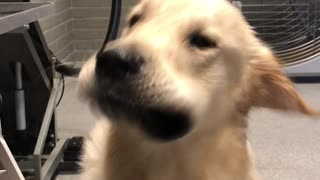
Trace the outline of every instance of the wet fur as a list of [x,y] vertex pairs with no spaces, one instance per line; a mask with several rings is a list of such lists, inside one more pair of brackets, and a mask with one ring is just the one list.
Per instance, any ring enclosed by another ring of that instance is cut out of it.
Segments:
[[[120,46],[124,44],[132,44],[147,57],[153,57],[145,71],[146,76],[143,80],[142,96],[152,102],[189,109],[193,113],[195,126],[193,131],[181,138],[167,143],[158,143],[146,137],[134,124],[123,121],[115,123],[102,113],[102,118],[97,123],[86,142],[82,165],[83,167],[82,180],[204,180],[259,180],[250,146],[247,140],[247,116],[251,108],[264,107],[292,112],[299,112],[308,115],[317,114],[298,94],[293,85],[282,72],[280,66],[271,50],[256,38],[254,32],[246,22],[239,11],[225,0],[142,0],[129,17],[138,12],[149,13],[145,20],[133,30],[126,27],[119,41],[110,44],[109,46]],[[209,35],[217,41],[218,49],[207,52],[192,51],[192,55],[176,38],[194,27],[211,28]],[[79,89],[85,99],[94,104],[95,95],[92,91],[96,85],[94,79],[95,58],[91,58],[84,67],[81,73]],[[203,13],[195,19],[190,14],[195,14]],[[175,22],[181,22],[179,27],[175,27]],[[149,94],[157,95],[162,98],[155,98]],[[175,14],[178,10],[182,15]]]

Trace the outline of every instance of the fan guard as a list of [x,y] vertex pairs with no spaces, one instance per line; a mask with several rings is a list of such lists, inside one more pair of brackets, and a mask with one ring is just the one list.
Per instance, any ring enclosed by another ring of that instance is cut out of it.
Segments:
[[236,3],[241,9],[244,15],[247,19],[250,25],[254,27],[257,33],[257,36],[272,48],[281,61],[284,66],[288,66],[298,64],[309,60],[320,55],[320,0],[241,0]]

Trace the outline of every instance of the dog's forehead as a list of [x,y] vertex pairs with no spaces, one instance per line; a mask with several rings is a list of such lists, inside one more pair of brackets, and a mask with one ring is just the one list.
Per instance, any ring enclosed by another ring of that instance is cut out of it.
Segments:
[[239,15],[236,11],[238,11],[229,1],[225,0],[142,0],[141,5],[139,9],[145,9],[147,18],[154,19],[154,18],[158,19],[162,21],[175,21],[178,19],[186,19],[189,21],[183,21],[180,23],[203,19],[207,22],[215,23],[214,19],[215,20],[219,20],[228,18],[230,22],[235,21],[240,21],[236,19],[238,19]]
[[[206,35],[216,39],[219,39],[224,42],[229,42],[237,41],[246,37],[251,37],[252,32],[248,23],[247,23],[239,10],[227,0],[142,0],[140,4],[132,12],[130,18],[134,14],[142,14],[143,18],[139,27],[134,30],[135,33],[131,33],[132,37],[137,37],[139,34],[145,38],[149,33],[150,37],[150,41],[157,39],[157,45],[161,42],[166,42],[166,37],[173,40],[179,40],[194,31],[201,31],[206,33]],[[230,34],[227,36],[223,36],[226,34]]]
[[188,10],[189,12],[196,11],[200,11],[200,9],[202,13],[213,13],[222,11],[229,10],[231,3],[226,0],[142,0],[142,4],[145,4],[146,6],[151,8],[156,11],[158,10],[163,11],[171,11],[178,10],[181,12],[185,10]]

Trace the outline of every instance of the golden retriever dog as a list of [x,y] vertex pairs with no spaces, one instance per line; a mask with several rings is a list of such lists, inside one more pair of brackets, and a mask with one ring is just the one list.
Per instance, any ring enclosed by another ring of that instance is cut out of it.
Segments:
[[312,115],[317,114],[299,95],[290,81],[283,73],[275,56],[269,48],[256,38],[255,34],[238,9],[226,0],[141,0],[129,16],[127,24],[120,38],[109,44],[93,58],[84,65],[80,75],[79,89],[81,94],[102,117],[86,142],[82,165],[83,171],[81,176],[82,180],[259,180],[249,144],[247,140],[247,116],[250,110],[257,107],[263,107],[290,112],[296,112]]

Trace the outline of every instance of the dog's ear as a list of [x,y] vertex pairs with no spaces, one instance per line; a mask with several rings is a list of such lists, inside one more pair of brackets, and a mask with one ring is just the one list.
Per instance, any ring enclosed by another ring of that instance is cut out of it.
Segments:
[[259,55],[255,59],[250,62],[250,68],[253,73],[251,77],[252,83],[253,84],[251,94],[250,96],[253,97],[252,102],[253,106],[265,107],[279,110],[300,112],[309,115],[317,115],[316,111],[307,104],[304,100],[298,93],[293,84],[283,73],[279,64],[277,60],[271,51],[267,49],[261,51]]

